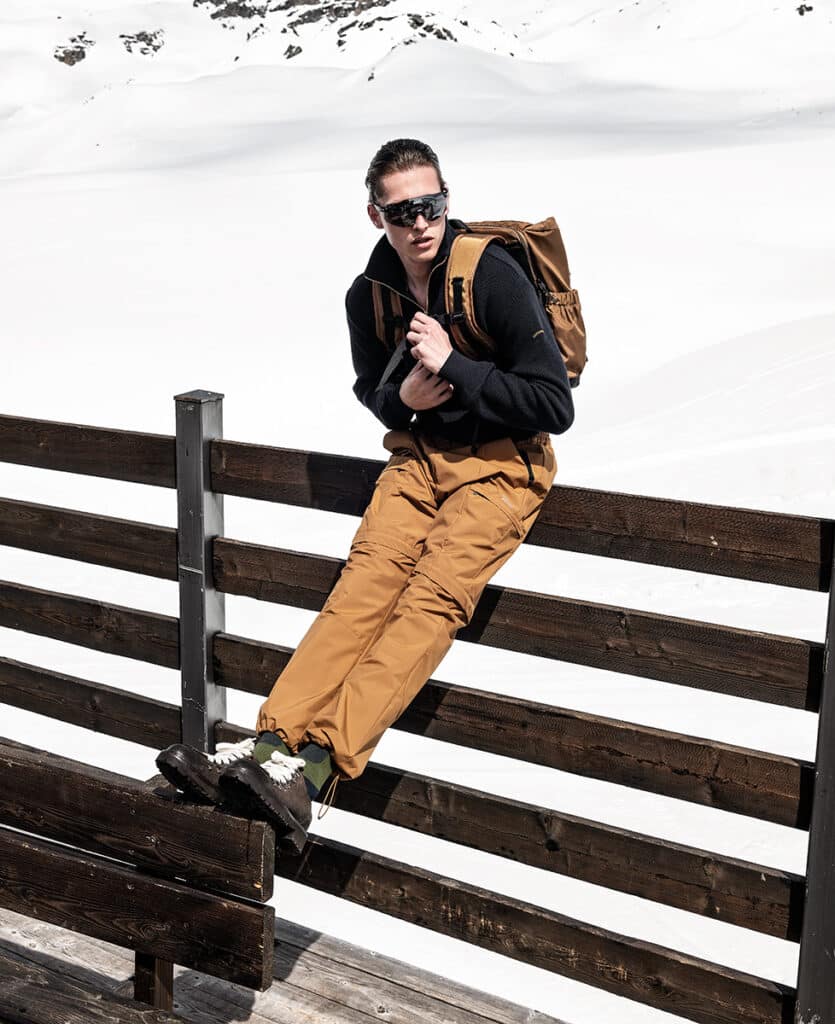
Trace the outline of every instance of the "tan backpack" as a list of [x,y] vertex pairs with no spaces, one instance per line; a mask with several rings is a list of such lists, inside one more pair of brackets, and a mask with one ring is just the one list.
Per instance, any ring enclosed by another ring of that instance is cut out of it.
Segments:
[[[520,265],[534,286],[547,314],[568,373],[570,386],[576,387],[588,358],[586,352],[586,334],[578,291],[570,288],[570,272],[559,228],[554,217],[535,223],[511,220],[470,222],[450,219],[450,224],[458,232],[453,240],[446,269],[445,290],[446,326],[463,353],[473,358],[495,352],[497,344],[476,323],[473,299],[473,281],[478,264],[485,249],[493,240],[501,243]],[[373,292],[377,335],[390,349],[403,338],[402,330],[407,326],[398,294],[375,282]]]

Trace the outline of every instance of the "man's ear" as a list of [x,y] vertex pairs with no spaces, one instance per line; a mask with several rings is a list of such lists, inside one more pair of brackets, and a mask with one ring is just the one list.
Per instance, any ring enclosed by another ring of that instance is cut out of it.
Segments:
[[384,226],[382,218],[379,212],[373,204],[369,203],[367,206],[367,211],[372,222],[377,229],[383,229]]

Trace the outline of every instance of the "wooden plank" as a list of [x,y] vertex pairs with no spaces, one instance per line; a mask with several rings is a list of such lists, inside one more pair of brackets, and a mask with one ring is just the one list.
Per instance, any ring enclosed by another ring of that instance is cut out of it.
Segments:
[[[252,993],[223,981],[207,977],[195,978],[190,974],[177,979],[177,1008],[191,1024],[229,1024],[233,1022],[246,1022],[250,1024],[378,1024],[392,1019],[384,1016],[363,1013],[346,1006],[344,998],[334,999],[282,981],[267,992],[256,994],[254,1002]],[[412,1015],[397,1019],[397,1024],[422,1024]],[[447,1024],[458,1024],[457,1018],[453,1016]]]
[[214,490],[222,493],[347,514],[361,515],[370,498],[376,479],[385,463],[377,460],[222,440],[212,444],[212,485]]
[[[487,794],[441,780],[371,762],[360,776],[339,788],[337,795],[339,809],[410,829],[529,865],[775,936],[798,941],[802,921],[804,877],[787,872],[628,831],[542,807]],[[217,740],[236,741],[249,734],[247,730],[224,723],[217,729]]]
[[160,749],[180,740],[180,709],[178,705],[162,702],[123,690],[0,657],[0,702],[88,729]]
[[174,488],[175,484],[174,437],[11,416],[0,416],[0,461],[42,468]]
[[87,854],[81,854],[42,840],[0,829],[0,906],[142,952],[150,954],[257,989],[267,988],[272,980],[274,924],[274,909],[267,905],[240,902],[149,875]]
[[[428,1024],[494,1024],[495,1018],[474,1014],[469,1002],[454,1004],[448,994],[445,979],[435,978],[437,998],[402,988],[399,976],[393,973],[386,978],[349,968],[321,956],[309,955],[306,950],[281,943],[276,946],[276,970],[282,974],[282,987],[293,986],[313,996],[324,996],[336,1003],[369,1015],[365,1020],[372,1019]],[[536,1018],[525,1015],[525,1024]]]
[[7,499],[0,499],[0,544],[172,580],[177,578],[176,530],[170,528]]
[[173,1010],[173,963],[138,951],[135,956],[134,1000],[150,1005],[154,1008],[169,1011]]
[[[457,633],[456,639],[776,704],[814,710],[819,703],[823,645],[814,642],[613,606],[488,585],[474,612],[471,622]],[[217,589],[236,594],[318,610],[323,606],[345,563],[341,560],[219,538],[214,543],[214,570]]]
[[292,984],[317,992],[333,992],[334,996],[381,1019],[406,1024],[414,1019],[417,1024],[519,1024],[564,1024],[551,1016],[461,984],[409,964],[313,930],[295,922],[281,918],[277,923],[276,977],[282,979],[282,989]]
[[[814,767],[800,760],[728,745],[539,703],[429,680],[392,727],[469,747],[684,800],[795,827],[808,828]],[[215,637],[214,655],[218,680],[227,686],[266,695],[292,654],[292,649],[222,634]]]
[[0,943],[4,948],[23,955],[34,962],[58,971],[88,988],[93,988],[103,992],[121,994],[133,1000],[134,954],[130,951],[63,928],[0,908]]
[[[526,541],[543,546],[801,588],[824,591],[828,590],[835,523],[827,519],[559,485],[555,485]],[[225,441],[212,445],[212,486],[223,493],[360,516],[369,500],[383,461]]]
[[[422,831],[540,867],[545,868],[781,937],[796,939],[802,915],[803,879],[792,874],[645,837],[550,810],[487,796],[462,787],[372,764],[361,777],[339,791],[341,808]],[[236,741],[248,734],[248,730],[222,722],[215,739]],[[164,745],[137,731],[132,740],[156,747]],[[505,728],[496,729],[512,748],[515,741]],[[617,751],[610,751],[618,765]]]
[[565,550],[824,592],[829,588],[835,522],[829,519],[558,485],[552,491],[532,531],[533,542]]
[[593,926],[533,905],[319,837],[312,838],[301,858],[280,857],[276,867],[281,876],[479,946],[703,1024],[783,1024],[793,1004],[793,989]]
[[146,612],[8,582],[0,581],[0,626],[16,629],[108,653],[115,654],[171,668],[179,668],[178,641],[178,620],[173,617]]
[[525,759],[561,770],[802,829],[808,828],[814,766],[801,760],[576,711],[438,682],[429,681],[395,725],[411,733],[454,742],[501,755]]
[[[223,1024],[235,1020],[247,1020],[255,1024],[287,1024],[291,1021],[307,1021],[319,1024],[369,1024],[370,1020],[402,1024],[562,1024],[549,1015],[489,995],[411,965],[319,933],[283,919],[277,923],[274,976],[279,983],[259,994],[191,971],[179,970],[176,977],[178,1013],[201,1024]],[[0,910],[0,945],[89,988],[131,996],[133,960],[125,950]]]
[[173,791],[156,789],[136,780],[46,752],[7,744],[0,738],[0,823],[153,870],[155,874],[180,877],[201,885],[260,901],[269,899],[273,892],[274,836],[264,822],[234,817],[216,809],[174,797]]
[[36,963],[12,949],[0,947],[0,1020],[9,1024],[87,1024],[178,1024],[183,1018],[168,1012],[141,1006],[121,996],[92,991],[69,978],[63,972]]

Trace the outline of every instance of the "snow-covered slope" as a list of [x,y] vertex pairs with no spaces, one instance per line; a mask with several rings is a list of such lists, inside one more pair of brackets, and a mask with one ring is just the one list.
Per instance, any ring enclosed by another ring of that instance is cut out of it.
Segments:
[[824,0],[802,16],[791,3],[764,5],[757,0],[702,4],[696,13],[686,2],[635,0],[590,8],[586,0],[547,5],[538,0],[437,3],[416,13],[413,0],[364,0],[268,4],[255,0],[204,0],[195,4],[133,0],[55,0],[34,10],[23,0],[7,0],[0,10],[0,175],[181,165],[198,160],[270,159],[303,139],[307,165],[311,147],[330,165],[344,166],[359,129],[418,125],[475,145],[489,139],[490,153],[515,152],[524,144],[533,154],[584,155],[591,149],[620,149],[626,132],[659,149],[740,141],[764,138],[776,127],[803,137],[833,123],[831,57],[835,47],[831,0]]
[[[79,84],[169,80],[230,70],[232,64],[281,64],[371,69],[391,52],[430,39],[491,54],[553,64],[583,63],[599,77],[621,82],[625,77],[680,88],[709,81],[716,90],[748,80],[772,91],[827,84],[833,37],[831,0],[820,0],[815,5],[754,0],[707,0],[696,7],[685,0],[616,0],[594,5],[582,0],[549,4],[539,0],[441,0],[425,5],[409,0],[199,0],[192,3],[141,0],[54,0],[33,10],[28,0],[5,0],[0,16],[4,52],[2,102],[26,101],[39,86],[53,96],[58,82],[62,96]],[[75,71],[72,76],[17,77],[22,66],[47,58]]]

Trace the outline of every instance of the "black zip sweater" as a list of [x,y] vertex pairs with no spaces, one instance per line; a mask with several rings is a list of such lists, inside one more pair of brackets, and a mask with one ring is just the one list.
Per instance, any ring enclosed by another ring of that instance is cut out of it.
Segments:
[[574,420],[574,406],[567,372],[547,316],[531,283],[512,256],[499,245],[489,245],[481,258],[473,282],[474,305],[477,322],[496,343],[495,362],[488,358],[471,359],[459,350],[450,334],[453,349],[438,374],[455,386],[451,398],[435,408],[415,412],[400,399],[399,386],[414,361],[407,351],[402,371],[395,373],[380,390],[376,389],[391,354],[376,336],[371,282],[376,280],[400,293],[404,317],[410,320],[418,310],[443,320],[445,266],[456,230],[447,222],[442,243],[432,266],[428,293],[429,309],[424,311],[408,290],[405,270],[397,254],[384,235],[375,247],[364,274],[357,276],[346,295],[346,308],[356,380],[353,393],[387,428],[418,429],[462,444],[483,442],[506,436],[517,440],[543,430],[556,435],[568,430]]

